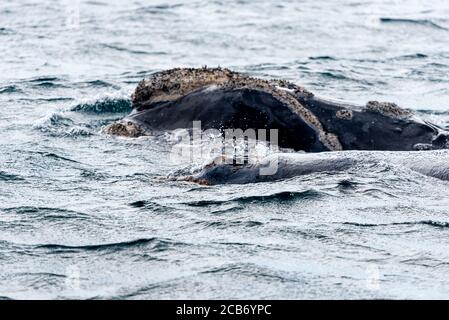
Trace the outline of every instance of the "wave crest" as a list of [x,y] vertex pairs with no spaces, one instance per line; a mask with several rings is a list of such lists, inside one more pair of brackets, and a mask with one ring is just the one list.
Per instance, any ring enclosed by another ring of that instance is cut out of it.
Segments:
[[132,105],[130,99],[116,98],[111,98],[107,97],[109,98],[104,98],[91,103],[85,103],[79,104],[71,108],[70,111],[76,112],[87,113],[101,114],[106,113],[129,113],[132,109]]
[[238,197],[233,199],[225,200],[201,200],[199,201],[186,203],[187,205],[197,207],[204,207],[214,205],[218,205],[225,204],[231,202],[237,202],[243,204],[257,202],[265,203],[276,202],[284,202],[316,199],[322,197],[324,193],[311,189],[303,191],[285,191],[267,195],[248,196],[242,197]]
[[435,29],[444,30],[449,30],[449,29],[438,24],[430,20],[426,19],[417,19],[397,18],[381,17],[380,20],[381,23],[400,24],[409,24],[413,25],[430,27]]

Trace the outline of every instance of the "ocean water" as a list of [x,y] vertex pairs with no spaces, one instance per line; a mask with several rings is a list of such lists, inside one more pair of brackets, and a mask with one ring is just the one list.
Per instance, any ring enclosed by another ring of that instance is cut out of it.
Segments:
[[309,299],[326,298],[449,298],[449,184],[383,162],[372,167],[331,174],[321,173],[270,183],[206,187],[165,178],[192,172],[199,165],[169,161],[173,145],[166,135],[134,139],[112,137],[102,134],[100,129],[130,112],[130,95],[140,80],[156,71],[179,66],[222,66],[263,78],[284,78],[305,86],[319,96],[361,103],[374,99],[390,101],[417,111],[421,116],[443,126],[449,126],[449,5],[447,1],[348,0],[320,1],[230,0],[201,1],[103,1],[1,0],[0,11],[0,297],[15,299],[112,298],[126,299],[229,298]]

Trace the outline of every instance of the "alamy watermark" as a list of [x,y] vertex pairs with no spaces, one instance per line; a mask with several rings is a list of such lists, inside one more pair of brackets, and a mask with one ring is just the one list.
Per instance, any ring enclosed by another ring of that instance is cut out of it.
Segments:
[[[278,159],[277,155],[279,135],[277,129],[240,129],[236,128],[230,129],[210,129],[202,130],[201,121],[194,121],[192,124],[192,129],[179,129],[172,133],[172,139],[175,143],[170,152],[170,163],[201,163],[206,160],[211,160],[215,165],[228,164],[259,164],[259,175],[274,175],[278,169]],[[211,140],[219,143],[211,144]]]

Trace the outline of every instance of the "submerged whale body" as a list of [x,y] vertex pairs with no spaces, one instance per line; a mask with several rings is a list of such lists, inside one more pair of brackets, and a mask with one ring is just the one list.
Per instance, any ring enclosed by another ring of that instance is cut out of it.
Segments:
[[[177,180],[194,182],[206,185],[229,184],[241,184],[276,181],[314,173],[325,172],[330,173],[344,171],[364,166],[368,168],[380,162],[399,167],[408,169],[424,175],[442,180],[449,181],[449,150],[440,150],[439,151],[415,152],[379,152],[357,151],[311,153],[283,153],[271,155],[256,163],[250,164],[241,164],[218,162],[212,162],[195,175],[179,178]],[[272,167],[271,171],[266,169]]]
[[371,150],[406,151],[444,149],[448,147],[448,132],[444,129],[420,119],[408,110],[399,108],[396,104],[371,101],[364,106],[333,102],[321,99],[303,88],[290,82],[279,80],[264,80],[251,77],[222,68],[174,69],[156,73],[141,82],[132,96],[133,110],[130,115],[106,128],[105,133],[133,137],[151,134],[156,131],[171,130],[183,128],[190,129],[194,121],[200,121],[203,129],[216,129],[221,130],[230,128],[249,129],[278,129],[278,146],[311,152],[350,150]]

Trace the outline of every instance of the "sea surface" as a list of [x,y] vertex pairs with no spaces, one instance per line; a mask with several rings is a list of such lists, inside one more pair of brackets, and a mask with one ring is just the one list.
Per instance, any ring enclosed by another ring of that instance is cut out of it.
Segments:
[[0,0],[0,297],[7,299],[112,299],[234,299],[449,298],[449,184],[385,163],[358,170],[314,174],[271,183],[207,187],[166,178],[196,171],[201,164],[170,162],[173,144],[166,134],[134,139],[111,137],[101,133],[103,127],[125,116],[131,109],[130,96],[139,81],[154,72],[173,67],[226,67],[258,77],[287,79],[304,86],[320,96],[363,104],[370,100],[393,101],[442,126],[449,126],[449,1],[345,0],[279,1],[275,0],[155,1],[96,0],[66,1]]

